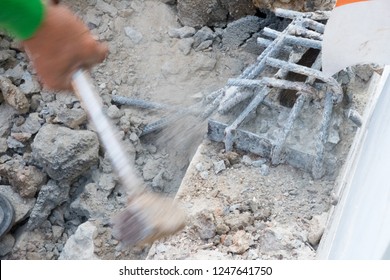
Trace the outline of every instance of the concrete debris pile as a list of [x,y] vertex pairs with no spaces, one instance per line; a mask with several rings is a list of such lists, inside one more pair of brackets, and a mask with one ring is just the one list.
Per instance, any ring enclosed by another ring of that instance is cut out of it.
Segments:
[[178,12],[178,18],[181,23],[192,27],[201,27],[205,25],[209,26],[218,27],[226,26],[227,23],[234,21],[246,16],[258,14],[258,10],[264,11],[269,10],[273,10],[276,8],[280,8],[303,12],[310,12],[320,10],[331,10],[334,6],[336,0],[279,0],[275,1],[265,0],[222,0],[218,1],[208,0],[179,0],[175,1],[169,0],[164,0],[164,2],[176,5]]
[[[161,112],[167,109],[159,107],[165,101],[175,99],[167,110],[174,113],[177,105],[187,108],[192,101],[225,85],[228,79],[240,75],[243,69],[254,62],[265,47],[259,48],[257,38],[265,26],[282,32],[291,20],[278,18],[270,11],[264,10],[270,1],[199,1],[171,0],[157,1],[97,0],[79,1],[63,0],[70,5],[98,38],[107,42],[110,52],[109,58],[91,73],[98,86],[107,114],[119,129],[121,138],[129,156],[137,168],[140,175],[151,189],[174,196],[188,167],[188,158],[181,160],[183,150],[160,147],[151,133],[164,127],[172,119],[166,119]],[[147,252],[140,249],[122,251],[111,234],[110,218],[113,213],[123,208],[127,201],[95,132],[89,124],[82,106],[75,95],[50,92],[42,88],[25,55],[13,40],[5,35],[0,36],[0,194],[8,199],[15,211],[11,229],[0,239],[0,259],[138,259],[146,257]],[[304,245],[310,239],[298,230],[288,235],[289,227],[282,230],[273,228],[271,224],[265,224],[272,213],[254,205],[249,193],[244,200],[234,199],[214,180],[215,176],[223,177],[236,167],[252,169],[266,178],[273,172],[267,159],[240,154],[229,162],[225,155],[197,165],[196,182],[210,182],[211,186],[188,195],[184,201],[194,206],[198,194],[219,195],[209,190],[217,186],[224,195],[225,202],[215,211],[207,210],[196,213],[194,222],[189,225],[194,238],[202,243],[192,258],[231,258],[236,255],[246,259],[277,258],[275,251],[283,251],[283,257],[295,258],[312,255]],[[308,190],[311,202],[303,209],[308,212],[315,208],[317,216],[328,209],[322,204],[317,208],[315,196],[320,193],[319,201],[326,200],[329,189],[318,190],[314,188]],[[276,183],[283,192],[276,194],[281,203],[288,198],[294,206],[295,189]],[[160,258],[177,244],[166,245],[162,244],[153,247],[150,256]],[[351,73],[343,72],[339,77],[348,97],[354,91],[347,86],[350,81],[357,78]],[[306,9],[324,8],[333,1],[299,1],[306,3],[313,2],[316,6],[305,5]],[[268,249],[273,253],[260,253],[258,244],[265,248],[270,243],[278,243],[282,239],[282,247]],[[320,219],[310,240],[314,245],[321,234],[322,226]],[[268,191],[260,202],[272,209],[266,202],[266,197],[277,197]],[[223,244],[223,252],[212,252],[208,249]],[[332,135],[333,143],[346,134]],[[192,254],[179,248],[179,255]],[[271,1],[276,3],[294,3],[298,1]],[[369,79],[366,71],[361,71],[360,76]],[[355,128],[348,126],[348,133],[353,133]],[[291,250],[290,241],[297,242]],[[245,193],[250,186],[246,184]]]

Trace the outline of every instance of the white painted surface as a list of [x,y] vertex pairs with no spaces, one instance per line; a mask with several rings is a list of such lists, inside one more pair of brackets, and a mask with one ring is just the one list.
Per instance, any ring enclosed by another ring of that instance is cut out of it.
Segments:
[[353,146],[351,155],[346,169],[340,181],[340,200],[333,213],[330,225],[325,232],[317,254],[319,259],[390,259],[390,128],[390,67],[387,66],[378,85],[376,92],[371,100],[372,104],[367,108],[364,118],[365,122],[361,129]]

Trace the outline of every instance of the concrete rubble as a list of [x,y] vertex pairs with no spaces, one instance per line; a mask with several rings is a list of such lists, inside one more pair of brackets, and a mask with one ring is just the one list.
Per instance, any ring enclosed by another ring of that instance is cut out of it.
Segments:
[[[190,138],[191,147],[183,147],[165,134],[142,135],[144,129],[149,123],[190,103],[225,85],[227,79],[240,75],[243,69],[255,60],[262,50],[255,41],[264,27],[271,26],[276,30],[282,30],[288,21],[278,18],[266,8],[291,7],[301,10],[329,9],[334,1],[268,1],[132,0],[99,0],[77,1],[65,0],[87,24],[93,34],[108,43],[110,54],[106,61],[94,69],[91,74],[102,98],[104,110],[120,131],[120,136],[131,161],[136,167],[136,171],[150,189],[174,197],[180,187],[177,198],[189,216],[189,222],[185,229],[173,237],[144,248],[123,250],[112,236],[110,226],[110,217],[126,205],[127,199],[92,126],[88,123],[86,114],[76,96],[65,93],[53,93],[42,88],[24,53],[14,47],[14,41],[6,35],[0,35],[0,137],[0,193],[10,200],[15,210],[15,221],[12,230],[0,240],[0,257],[6,259],[312,259],[324,228],[325,214],[328,210],[334,181],[330,177],[314,182],[310,175],[286,165],[275,167],[265,158],[237,150],[226,152],[221,145],[203,139],[205,130],[197,128],[207,124],[196,119],[198,127],[189,133],[190,122],[183,118],[185,125],[172,129],[175,137]],[[334,119],[327,149],[341,154],[340,166],[348,143],[344,141],[356,131],[356,127]],[[370,80],[372,72],[365,68],[353,73],[341,73],[340,78],[347,96],[351,97]],[[114,102],[113,96],[131,97],[172,104],[169,110],[148,110]],[[267,132],[272,123],[263,120],[258,126]],[[295,129],[309,129],[301,119]],[[202,143],[190,164],[190,151],[195,150]],[[353,108],[362,112],[364,100]],[[355,87],[348,86],[351,81],[356,82]],[[276,124],[279,119],[270,115]]]

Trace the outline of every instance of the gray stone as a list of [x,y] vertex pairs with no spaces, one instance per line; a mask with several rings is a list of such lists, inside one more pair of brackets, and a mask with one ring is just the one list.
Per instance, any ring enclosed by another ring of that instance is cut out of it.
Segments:
[[86,112],[83,109],[79,108],[72,108],[70,109],[65,106],[61,106],[57,108],[56,112],[56,116],[53,120],[53,123],[58,124],[63,124],[68,127],[71,128],[77,128],[82,124],[86,122],[87,118]]
[[15,51],[11,50],[0,50],[0,62],[2,62],[6,61],[11,58],[15,55]]
[[8,137],[6,141],[7,143],[8,148],[13,149],[23,148],[26,146],[23,143],[10,136],[11,137]]
[[251,234],[246,232],[243,230],[238,230],[233,236],[233,244],[229,247],[228,251],[233,253],[236,254],[242,254],[249,249],[252,244],[254,243],[253,238]]
[[253,220],[253,218],[249,212],[245,212],[241,213],[234,213],[227,215],[224,219],[225,224],[233,231],[243,229],[249,225],[252,224]]
[[25,113],[28,112],[30,104],[24,93],[19,90],[19,88],[14,85],[13,84],[8,78],[1,76],[0,77],[0,92],[1,92],[6,103],[7,103],[16,110],[21,113]]
[[75,212],[77,216],[85,216],[88,218],[96,219],[99,218],[107,218],[108,212],[103,209],[107,208],[108,203],[107,196],[106,192],[99,190],[95,183],[88,183],[85,187],[82,193],[71,203],[70,207],[74,213]]
[[310,225],[308,236],[308,242],[313,246],[317,246],[319,243],[321,239],[324,232],[328,216],[328,212],[325,212],[320,215],[312,216],[314,217],[310,220],[309,227]]
[[255,167],[260,167],[266,163],[266,159],[261,159],[253,161],[252,160],[252,164],[251,165]]
[[18,222],[22,221],[29,215],[33,208],[36,200],[35,198],[22,198],[18,193],[13,190],[11,186],[5,185],[0,185],[0,193],[8,199],[12,205],[14,209],[15,213],[15,223],[20,223]]
[[209,72],[213,70],[215,68],[217,61],[214,57],[210,57],[206,55],[204,55],[200,53],[195,59],[196,59],[194,64],[192,66],[192,72],[196,73],[197,72]]
[[54,225],[53,227],[52,225],[53,240],[55,240],[55,241],[59,239],[62,235],[64,231],[64,227],[60,226],[58,226]]
[[195,34],[196,30],[195,28],[187,26],[183,26],[185,27],[177,28],[172,28],[168,31],[168,35],[173,38],[180,38],[180,39],[192,37]]
[[5,77],[10,78],[13,80],[21,80],[25,72],[24,67],[25,67],[25,63],[23,62],[19,62],[14,68],[10,69],[8,69],[5,73]]
[[97,0],[96,7],[100,10],[104,12],[109,14],[114,17],[117,15],[118,11],[116,7],[107,3],[102,0]]
[[196,216],[193,220],[193,225],[197,232],[198,232],[199,236],[202,240],[207,240],[213,238],[216,234],[216,228],[214,216],[209,212],[205,210],[201,212],[196,214]]
[[64,247],[60,255],[59,260],[91,260],[98,259],[98,256],[94,252],[95,247],[94,244],[94,238],[97,233],[97,228],[92,222],[88,221],[79,226],[74,234],[69,238]]
[[43,120],[40,118],[38,113],[30,113],[28,117],[26,119],[24,123],[19,126],[18,127],[15,123],[14,126],[12,128],[12,132],[28,133],[32,135],[33,135],[38,132],[41,127]]
[[2,154],[6,152],[8,148],[7,141],[7,139],[5,138],[0,138],[0,154]]
[[142,170],[143,174],[143,178],[146,180],[151,180],[158,175],[161,169],[160,167],[161,161],[162,160],[149,159],[144,166]]
[[9,181],[11,185],[15,188],[22,197],[34,197],[36,193],[46,181],[46,174],[42,173],[38,168],[32,165],[27,165],[21,158],[14,156],[14,158],[0,165],[0,175],[6,177]]
[[129,37],[131,41],[135,44],[139,44],[143,38],[143,35],[138,31],[133,28],[128,26],[129,27],[125,27],[124,30],[127,37]]
[[118,119],[122,117],[124,113],[115,105],[111,105],[107,110],[107,116],[111,118],[112,119]]
[[177,2],[177,0],[158,0],[161,2],[165,4],[172,5],[176,4]]
[[134,132],[132,132],[131,134],[130,132],[129,138],[131,142],[136,143],[140,140],[139,139],[138,135]]
[[186,38],[181,40],[180,41],[178,47],[181,52],[185,55],[186,55],[190,54],[194,40],[193,38]]
[[24,80],[24,84],[23,82],[19,87],[22,92],[26,94],[31,94],[35,93],[40,92],[41,88],[40,84],[39,83],[36,78],[29,73],[30,72],[25,71],[22,76],[22,80]]
[[153,179],[152,182],[152,187],[155,188],[162,190],[164,189],[165,182],[163,178],[164,177],[163,175],[165,171],[163,168]]
[[225,163],[222,159],[221,161],[215,162],[214,163],[214,170],[215,174],[219,174],[221,172],[226,169]]
[[111,193],[114,188],[115,188],[116,184],[115,179],[112,175],[113,174],[106,174],[102,173],[100,177],[98,183],[99,188],[109,193]]
[[40,226],[48,217],[54,208],[60,205],[64,202],[69,199],[69,192],[70,186],[66,184],[59,185],[54,180],[50,180],[47,184],[43,186],[39,192],[36,203],[30,215],[30,218],[28,222],[27,227],[30,231]]
[[214,40],[207,40],[203,42],[194,50],[196,51],[200,51],[208,49],[211,45],[212,47],[213,41]]
[[260,168],[260,172],[262,176],[268,176],[270,173],[270,169],[268,165],[264,164],[262,164]]
[[9,135],[11,127],[12,120],[13,118],[17,113],[17,111],[13,108],[7,104],[3,103],[1,104],[0,105],[0,137],[4,137]]
[[224,26],[229,18],[233,19],[237,19],[247,15],[253,15],[256,13],[256,9],[251,0],[221,0],[217,1],[211,0],[177,0],[178,17],[180,22],[185,25],[196,27],[206,26]]
[[12,249],[15,243],[15,238],[10,234],[6,234],[0,241],[0,257],[4,257],[5,256],[12,251]]
[[241,161],[242,163],[248,166],[252,165],[253,161],[252,160],[248,155],[244,155]]
[[212,40],[215,38],[215,34],[214,33],[209,27],[205,26],[196,32],[196,33],[193,38],[194,38],[194,41],[193,46],[195,49],[202,43],[206,41]]
[[222,35],[222,42],[224,46],[229,48],[236,49],[252,36],[252,34],[258,32],[262,27],[262,19],[254,16],[247,16],[231,23],[227,25]]
[[47,173],[53,180],[74,180],[85,172],[91,167],[98,162],[98,158],[99,144],[97,136],[94,132],[79,130],[72,130],[68,128],[56,125],[48,124],[40,129],[31,146],[33,158]]
[[179,0],[177,5],[179,21],[186,26],[199,27],[209,25],[207,26],[211,26],[218,25],[218,23],[226,21],[228,15],[228,11],[220,5],[219,1],[207,0]]

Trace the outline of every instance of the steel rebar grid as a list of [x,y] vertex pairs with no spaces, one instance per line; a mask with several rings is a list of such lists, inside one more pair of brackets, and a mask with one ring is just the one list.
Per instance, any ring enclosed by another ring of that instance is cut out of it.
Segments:
[[[297,83],[270,78],[264,78],[254,81],[246,78],[230,79],[227,84],[228,86],[255,87],[262,85],[285,88],[296,89],[299,96],[291,111],[287,122],[284,127],[281,135],[276,142],[271,153],[271,159],[273,164],[278,164],[281,160],[280,156],[287,137],[291,131],[294,122],[301,111],[308,95],[317,92],[308,84],[313,84],[317,78],[330,85],[331,92],[327,93],[322,117],[320,132],[316,142],[316,157],[313,163],[312,173],[314,178],[319,178],[323,176],[325,172],[323,167],[325,146],[327,139],[329,126],[333,107],[333,103],[339,103],[342,99],[342,90],[335,79],[326,77],[319,71],[321,67],[321,55],[319,55],[311,68],[295,64],[290,61],[287,62],[272,58],[271,55],[266,55],[265,60],[267,65],[279,68],[279,75],[282,76],[290,71],[308,76],[305,83]],[[285,32],[275,32],[269,29],[264,32],[276,40],[279,39],[283,43],[298,45],[309,48],[321,49],[322,34],[324,25],[315,23],[317,22],[310,20],[305,22],[304,27],[301,26],[290,29],[287,36]],[[262,96],[256,96],[244,112],[229,126],[225,130],[225,144],[226,150],[230,150],[233,145],[233,133],[244,120],[249,113],[261,103],[260,99],[263,100]],[[246,71],[251,70],[253,74],[256,68],[263,70],[262,59],[260,55],[258,67],[248,67]],[[268,48],[276,47],[268,40],[259,40],[264,45]],[[307,30],[305,27],[312,27],[315,31]],[[242,76],[254,76],[244,72]],[[308,38],[297,37],[292,35],[304,36]],[[243,98],[236,98],[239,103]],[[230,106],[235,105],[232,101]],[[280,48],[280,45],[275,45]]]
[[[282,132],[280,136],[275,143],[274,147],[271,151],[271,160],[272,164],[280,164],[282,161],[281,155],[282,155],[283,148],[287,138],[291,131],[294,123],[296,119],[302,110],[305,103],[307,99],[307,92],[297,92],[299,96],[295,103],[283,128]],[[315,61],[312,66],[313,69],[319,70],[321,67],[321,52],[317,57]],[[308,85],[312,85],[315,82],[316,78],[310,75],[305,81]]]
[[[261,74],[260,73],[265,69],[265,59],[279,52],[286,42],[293,45],[300,45],[309,48],[321,49],[321,41],[301,37],[297,37],[290,35],[298,33],[303,36],[308,35],[312,37],[320,37],[321,33],[305,29],[308,26],[315,26],[317,31],[322,30],[322,24],[315,24],[315,22],[308,18],[294,18],[293,20],[283,32],[279,32],[268,28],[264,28],[263,31],[266,35],[276,40],[273,41],[263,41],[260,39],[260,43],[265,42],[268,46],[257,59],[260,62],[256,65],[249,66],[238,78],[253,79]],[[247,98],[241,95],[235,87],[234,90],[229,90],[229,95],[226,96],[219,107],[219,113],[223,113],[228,112],[231,108]],[[289,10],[279,10],[287,15]],[[232,101],[228,102],[229,98],[234,98],[236,102]],[[306,14],[298,13],[300,17],[302,17]]]
[[[244,79],[253,79],[259,76],[261,72],[265,69],[266,65],[266,58],[279,52],[284,44],[284,39],[294,27],[295,21],[291,22],[283,32],[282,31],[279,35],[275,40],[271,42],[267,48],[261,53],[257,59],[258,63],[257,64],[253,64],[245,69],[241,75],[237,78]],[[227,93],[221,102],[221,104],[219,107],[218,112],[222,114],[227,112],[233,107],[239,103],[244,99],[240,95],[237,87],[232,87],[224,91]],[[233,101],[229,101],[229,99],[233,99]]]

